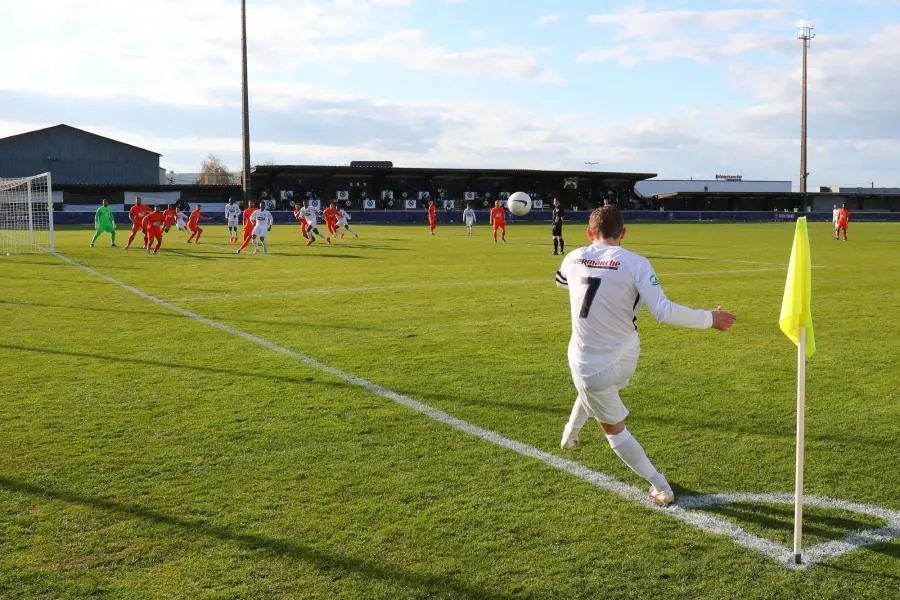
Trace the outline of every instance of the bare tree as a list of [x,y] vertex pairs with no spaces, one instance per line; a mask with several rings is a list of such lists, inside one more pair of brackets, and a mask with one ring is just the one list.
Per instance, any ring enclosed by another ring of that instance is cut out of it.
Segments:
[[230,184],[232,180],[232,176],[223,162],[217,155],[210,153],[202,163],[200,175],[198,183],[208,185],[225,185]]

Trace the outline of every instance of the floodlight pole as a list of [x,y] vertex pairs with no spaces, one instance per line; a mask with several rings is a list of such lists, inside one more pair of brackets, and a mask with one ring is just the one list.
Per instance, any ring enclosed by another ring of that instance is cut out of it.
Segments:
[[246,206],[251,197],[250,172],[250,139],[249,116],[248,72],[247,49],[246,4],[246,0],[241,0],[242,40],[242,140],[243,148],[242,185],[244,206]]
[[811,24],[801,24],[799,28],[797,38],[802,41],[802,86],[801,119],[801,154],[800,177],[800,193],[807,193],[807,180],[808,176],[807,163],[807,53],[811,41],[815,36],[815,26]]

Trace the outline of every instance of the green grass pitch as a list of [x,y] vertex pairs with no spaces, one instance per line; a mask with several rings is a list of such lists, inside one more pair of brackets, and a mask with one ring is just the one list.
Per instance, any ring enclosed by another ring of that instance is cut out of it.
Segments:
[[[486,598],[891,598],[900,592],[900,542],[861,548],[800,571],[609,493],[542,463],[458,431],[285,355],[176,312],[50,255],[0,256],[0,598]],[[274,228],[269,256],[233,255],[222,227],[208,227],[199,246],[173,231],[159,257],[109,248],[106,236],[91,250],[86,229],[57,232],[59,253],[150,295],[383,386],[476,425],[643,488],[644,483],[619,462],[597,429],[586,427],[579,451],[564,452],[557,446],[575,394],[565,365],[569,329],[566,293],[552,284],[559,257],[551,256],[549,226],[510,225],[508,244],[492,244],[484,224],[468,239],[461,226],[441,226],[434,237],[423,227],[358,226],[362,237],[306,249],[292,225]],[[776,327],[794,226],[790,224],[633,224],[624,245],[651,258],[670,299],[699,308],[720,305],[737,313],[738,323],[730,333],[678,330],[656,324],[645,309],[639,319],[643,350],[637,373],[621,395],[630,409],[629,426],[680,494],[793,492],[796,350]],[[900,510],[900,310],[900,225],[855,223],[848,243],[833,241],[829,224],[810,224],[817,352],[808,365],[806,494]],[[793,516],[791,506],[740,503],[709,510],[755,534],[791,546]],[[884,522],[848,511],[808,509],[804,545],[834,540]],[[583,224],[567,224],[568,250],[586,242]]]

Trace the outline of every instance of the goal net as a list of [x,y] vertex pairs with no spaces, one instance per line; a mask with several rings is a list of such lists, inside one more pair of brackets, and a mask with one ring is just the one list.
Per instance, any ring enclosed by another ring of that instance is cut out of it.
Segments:
[[53,222],[52,193],[50,172],[35,176],[18,178],[0,178],[0,255],[31,253],[42,251],[55,252],[55,244]]

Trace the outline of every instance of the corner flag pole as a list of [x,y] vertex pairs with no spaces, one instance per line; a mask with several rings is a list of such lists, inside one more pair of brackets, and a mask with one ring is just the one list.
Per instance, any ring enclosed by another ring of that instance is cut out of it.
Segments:
[[802,555],[802,528],[804,469],[805,403],[806,360],[815,353],[816,346],[811,313],[811,267],[809,241],[806,217],[799,217],[797,221],[779,321],[779,326],[782,331],[798,348],[797,373],[797,424],[796,447],[794,534],[794,557],[796,564],[800,564]]
[[804,496],[803,491],[804,467],[805,425],[805,381],[806,359],[806,330],[802,326],[799,330],[798,356],[797,365],[797,408],[796,447],[794,515],[794,556],[795,564],[801,564],[802,546],[802,525]]

